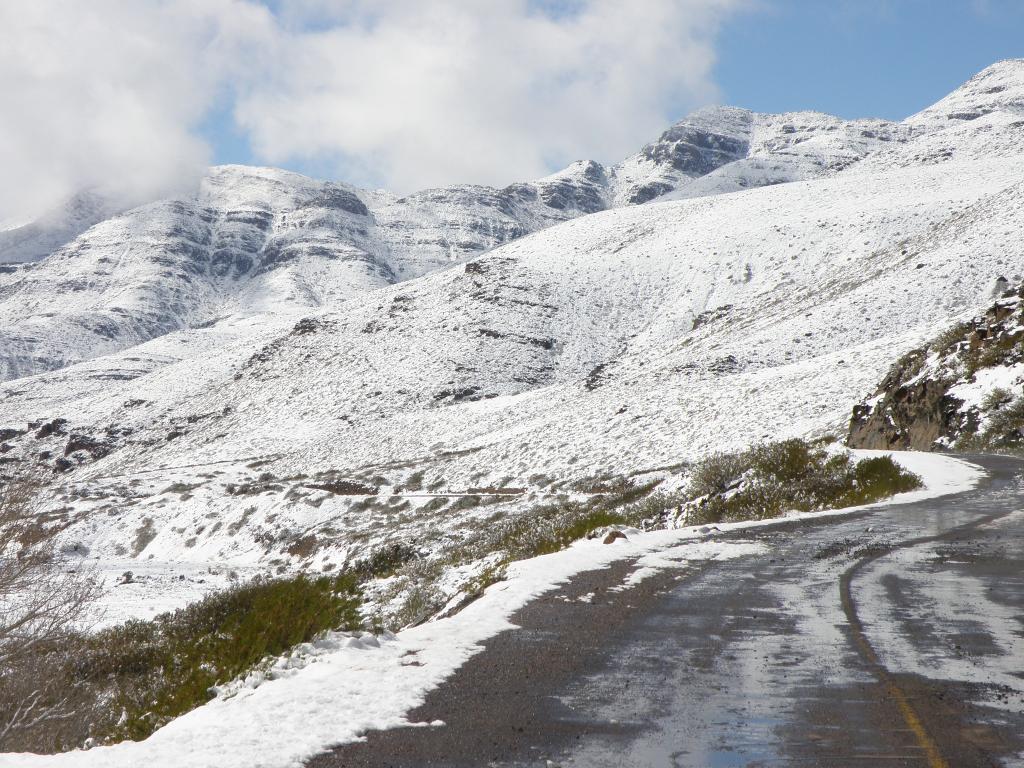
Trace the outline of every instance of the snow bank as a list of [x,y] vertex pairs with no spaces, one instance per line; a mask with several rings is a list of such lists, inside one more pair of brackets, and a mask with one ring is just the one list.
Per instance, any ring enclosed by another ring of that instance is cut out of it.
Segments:
[[965,460],[937,453],[909,451],[863,450],[852,450],[851,453],[857,458],[866,458],[880,456],[889,456],[906,469],[920,476],[924,485],[921,489],[897,495],[885,503],[908,503],[960,492],[975,487],[987,474],[982,468]]
[[[636,557],[638,568],[626,581],[624,588],[662,569],[683,567],[689,562],[740,557],[756,552],[763,546],[751,541],[709,541],[698,527],[642,533],[606,546],[598,540],[583,540],[563,551],[510,565],[507,580],[489,588],[483,597],[455,616],[376,639],[340,635],[325,640],[303,669],[255,687],[237,686],[235,696],[215,700],[175,720],[144,741],[49,756],[18,754],[0,755],[0,768],[124,768],[144,765],[149,768],[281,768],[299,766],[306,759],[337,744],[358,740],[364,731],[412,724],[435,727],[438,723],[410,723],[406,714],[481,648],[484,640],[515,626],[508,620],[518,609],[581,572],[601,568],[617,560]],[[907,503],[973,488],[984,473],[980,468],[958,459],[935,454],[856,451],[857,456],[889,454],[925,480],[925,489],[897,496],[893,501]],[[719,525],[722,530],[771,525],[772,521]],[[852,512],[861,508],[804,514],[800,518]]]

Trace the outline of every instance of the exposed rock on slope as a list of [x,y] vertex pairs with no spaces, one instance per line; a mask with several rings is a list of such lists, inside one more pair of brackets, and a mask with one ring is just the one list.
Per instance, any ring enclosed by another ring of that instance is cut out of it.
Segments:
[[615,200],[621,204],[640,203],[655,199],[676,199],[696,197],[820,177],[841,171],[874,152],[891,145],[905,142],[911,134],[910,129],[902,124],[879,120],[845,121],[829,115],[811,112],[766,114],[730,107],[716,107],[697,111],[665,132],[658,140],[611,170],[616,183]]
[[892,367],[873,396],[853,409],[848,438],[850,447],[863,448],[929,450],[937,448],[997,448],[1015,446],[1024,441],[1024,286],[1006,293],[981,316],[952,327],[927,345],[908,352]]

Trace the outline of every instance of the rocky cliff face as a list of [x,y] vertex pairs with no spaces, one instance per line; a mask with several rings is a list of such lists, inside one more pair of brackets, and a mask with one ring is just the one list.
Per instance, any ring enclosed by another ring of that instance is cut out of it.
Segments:
[[826,114],[811,112],[767,114],[731,107],[713,107],[699,110],[673,126],[640,152],[610,169],[614,202],[618,205],[630,205],[656,200],[691,198],[826,176],[842,170],[880,150],[906,142],[913,133],[906,125],[882,120],[843,120]]
[[1024,287],[1006,291],[983,315],[950,328],[926,346],[910,351],[894,364],[872,397],[854,407],[847,442],[851,447],[885,449],[992,449],[1019,445],[1024,438]]

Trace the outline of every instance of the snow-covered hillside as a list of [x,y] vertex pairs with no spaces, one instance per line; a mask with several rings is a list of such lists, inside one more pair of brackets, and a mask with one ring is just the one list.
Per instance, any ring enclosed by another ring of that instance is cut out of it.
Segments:
[[0,381],[23,377],[122,350],[178,329],[202,327],[228,318],[259,316],[270,325],[298,313],[337,307],[355,295],[434,272],[545,227],[608,208],[676,197],[693,197],[829,175],[880,148],[905,139],[906,128],[880,121],[846,121],[820,114],[761,115],[732,107],[701,110],[667,130],[658,140],[613,168],[582,160],[549,177],[500,189],[466,186],[427,190],[403,197],[314,180],[281,170],[232,166],[212,168],[194,195],[151,203],[109,218],[101,198],[85,194],[43,219],[0,233],[0,261],[10,264],[0,271]]
[[[162,201],[101,223],[58,252],[0,284],[8,375],[65,366],[8,382],[0,390],[0,459],[41,461],[60,470],[60,507],[68,543],[109,561],[134,558],[224,564],[327,567],[398,538],[426,548],[544,496],[567,481],[601,474],[644,476],[704,453],[782,436],[844,432],[852,404],[873,388],[894,359],[958,317],[986,305],[995,276],[1019,281],[1024,244],[1024,61],[998,63],[932,109],[897,125],[875,121],[846,123],[820,115],[763,116],[730,109],[707,110],[674,127],[641,154],[611,169],[583,162],[554,177],[500,191],[458,187],[399,199],[267,170],[215,168],[194,201]],[[527,490],[501,506],[459,503],[453,493],[499,485]],[[339,479],[361,484],[377,495],[362,498],[337,492]],[[654,204],[628,206],[663,182]]]
[[73,196],[61,205],[35,220],[26,222],[0,222],[0,270],[6,264],[33,262],[45,257],[82,233],[90,227],[114,214],[119,206],[99,192],[88,190]]

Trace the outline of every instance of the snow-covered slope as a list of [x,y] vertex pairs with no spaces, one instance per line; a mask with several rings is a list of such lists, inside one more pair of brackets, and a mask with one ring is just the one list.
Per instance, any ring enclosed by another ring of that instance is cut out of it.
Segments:
[[732,107],[700,110],[672,127],[638,154],[611,168],[583,160],[550,177],[497,189],[468,185],[428,190],[402,197],[319,181],[273,169],[226,166],[212,169],[194,195],[154,202],[107,218],[101,200],[84,194],[74,205],[45,219],[0,234],[0,261],[23,263],[0,271],[0,380],[19,378],[125,349],[175,330],[212,323],[227,317],[261,315],[270,325],[293,313],[337,306],[360,293],[434,272],[545,227],[611,207],[726,192],[833,174],[880,148],[906,139],[906,128],[881,121],[848,121],[813,113],[763,115]]
[[[989,301],[991,283],[998,274],[1017,281],[1024,260],[1024,74],[1016,61],[991,69],[1008,87],[984,102],[989,77],[984,73],[949,98],[992,106],[982,118],[887,127],[887,141],[821,118],[779,118],[807,141],[773,145],[774,163],[804,180],[730,193],[598,211],[554,226],[537,205],[576,212],[616,197],[626,171],[579,164],[520,193],[505,190],[487,197],[477,187],[417,195],[411,202],[306,180],[281,181],[284,172],[223,169],[212,175],[194,212],[180,202],[155,203],[152,230],[117,231],[129,217],[105,222],[77,242],[108,232],[137,273],[130,291],[97,288],[92,296],[149,307],[148,290],[179,320],[152,341],[0,387],[0,461],[39,460],[63,472],[60,506],[68,524],[64,536],[94,554],[105,557],[324,567],[399,537],[427,548],[539,498],[564,482],[600,474],[638,475],[753,440],[805,434],[842,433],[852,405],[875,385],[896,357]],[[750,126],[748,147],[694,180],[676,167],[675,193],[711,178],[738,184],[770,142],[762,119],[727,110],[734,135]],[[462,231],[463,242],[511,239],[482,223],[495,220],[481,211],[500,210],[509,224],[537,215],[536,227],[548,227],[463,262],[475,246],[451,250],[451,241],[420,233]],[[42,264],[60,264],[85,294],[112,250],[86,249],[78,260],[63,251]],[[511,485],[528,491],[504,506],[441,502],[424,494]],[[161,263],[166,252],[151,245],[170,232],[186,256]],[[380,491],[372,499],[338,494],[339,478]],[[20,322],[43,322],[40,292]],[[883,144],[862,156],[852,133]],[[235,197],[242,174],[251,188],[244,205]],[[273,213],[260,214],[259,201],[273,195]],[[88,260],[94,265],[76,276],[74,265]]]
[[933,105],[910,117],[904,122],[915,129],[934,130],[946,128],[951,124],[969,122],[993,113],[1001,113],[1024,116],[1024,90],[1020,87],[1024,78],[1024,59],[1010,59],[998,63],[983,70],[962,86]]
[[656,199],[682,199],[820,177],[842,170],[877,150],[906,140],[911,133],[907,126],[880,120],[845,121],[829,115],[811,112],[786,113],[778,115],[758,113],[731,107],[716,107],[697,111],[665,132],[659,140],[612,169],[617,204],[641,203]]
[[32,262],[43,258],[79,235],[90,227],[114,214],[118,206],[101,194],[90,190],[75,195],[61,205],[35,220],[27,222],[0,222],[0,264]]

